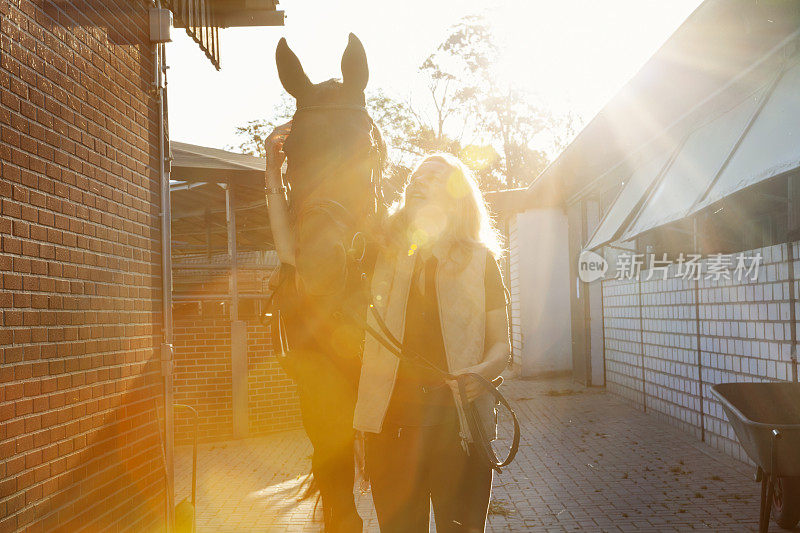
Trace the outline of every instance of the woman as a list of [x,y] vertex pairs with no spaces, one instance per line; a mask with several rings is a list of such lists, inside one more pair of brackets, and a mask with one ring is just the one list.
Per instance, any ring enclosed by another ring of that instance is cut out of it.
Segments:
[[[390,217],[387,244],[377,262],[372,283],[373,300],[388,328],[403,342],[407,357],[400,361],[376,341],[366,336],[354,427],[366,433],[366,467],[382,533],[428,531],[429,511],[432,502],[437,531],[484,531],[492,481],[492,470],[471,443],[465,451],[460,434],[462,429],[454,399],[452,383],[445,383],[434,367],[454,375],[476,373],[492,381],[507,367],[510,352],[504,290],[494,255],[501,249],[476,182],[467,167],[455,157],[445,153],[426,157],[412,173],[399,209]],[[486,432],[494,433],[493,402],[472,379],[466,385],[467,398],[478,403]]]
[[[494,256],[500,253],[499,241],[476,183],[466,165],[448,153],[426,157],[413,171],[399,208],[387,222],[385,245],[378,257],[371,285],[373,301],[387,328],[404,343],[405,353],[417,356],[400,360],[367,334],[353,427],[366,435],[366,466],[382,533],[428,531],[429,511],[432,502],[438,532],[484,530],[492,482],[492,470],[477,451],[463,444],[452,382],[445,383],[440,374],[478,374],[491,381],[507,367],[510,352],[504,290]],[[280,176],[280,147],[290,128],[284,124],[267,139],[269,213],[280,261],[293,262],[293,247]],[[481,392],[480,385],[468,379],[465,389],[468,399],[477,403],[487,432],[493,432],[492,400]]]

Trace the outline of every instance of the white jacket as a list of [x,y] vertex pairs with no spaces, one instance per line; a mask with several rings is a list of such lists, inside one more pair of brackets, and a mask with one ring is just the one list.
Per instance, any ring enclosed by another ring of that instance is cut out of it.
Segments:
[[[476,245],[467,252],[469,256],[457,262],[446,253],[435,254],[439,262],[436,279],[439,312],[448,370],[452,372],[480,363],[483,359],[486,322],[484,277],[488,250]],[[367,333],[365,343],[353,428],[360,431],[380,433],[383,423],[396,381],[399,359]],[[371,288],[374,305],[391,333],[401,341],[405,328],[405,317],[415,257],[406,253],[385,252],[379,255],[374,269]],[[486,435],[495,435],[494,399],[486,394],[476,399]],[[375,318],[369,312],[367,321],[373,328],[379,331]]]

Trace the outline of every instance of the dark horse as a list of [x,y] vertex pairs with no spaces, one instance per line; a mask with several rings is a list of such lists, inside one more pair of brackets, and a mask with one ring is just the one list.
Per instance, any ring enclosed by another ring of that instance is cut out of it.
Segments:
[[283,264],[276,296],[280,311],[281,361],[298,386],[304,427],[313,446],[312,471],[315,486],[320,491],[326,531],[361,531],[362,524],[354,503],[354,445],[353,417],[364,332],[349,319],[366,314],[368,294],[364,289],[375,253],[374,237],[384,215],[380,179],[385,157],[385,149],[379,131],[366,112],[364,90],[368,80],[366,54],[360,41],[352,33],[341,61],[342,81],[332,80],[312,85],[296,56],[282,38],[276,50],[277,67],[282,86],[296,99],[297,109],[283,149],[286,154],[290,220],[295,236],[295,268]]

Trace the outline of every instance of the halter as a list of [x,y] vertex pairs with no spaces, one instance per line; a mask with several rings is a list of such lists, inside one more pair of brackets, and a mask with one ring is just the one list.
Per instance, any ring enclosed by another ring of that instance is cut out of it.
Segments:
[[[342,290],[346,287],[348,276],[348,262],[352,260],[359,264],[365,259],[367,245],[364,233],[356,230],[349,231],[356,226],[356,221],[349,211],[339,202],[329,199],[324,199],[314,202],[310,202],[297,214],[297,227],[301,225],[305,217],[312,213],[319,213],[325,215],[339,231],[343,238],[333,245],[341,249],[345,258],[345,263],[343,267],[343,273],[342,286],[337,289]],[[347,243],[348,237],[350,242],[348,248]],[[337,293],[336,289],[332,294]],[[322,296],[322,294],[315,295]]]
[[[322,214],[332,221],[342,234],[342,238],[338,244],[345,254],[345,258],[343,285],[340,289],[346,285],[348,277],[348,265],[353,261],[360,265],[366,256],[367,240],[364,232],[355,230],[357,221],[347,208],[337,201],[329,198],[323,198],[318,200],[305,202],[297,213],[295,223],[298,228],[302,225],[304,218],[313,213]],[[352,104],[319,104],[299,107],[295,110],[294,118],[299,114],[312,112],[333,110],[352,111],[365,114],[369,122],[370,128],[370,135],[373,139],[371,150],[377,150],[377,145],[372,134],[376,126],[364,105]],[[381,187],[382,176],[381,165],[377,163],[372,165],[370,179],[373,189],[374,199],[376,206],[374,214],[379,214],[383,204],[383,197]]]
[[[355,111],[365,114],[370,124],[370,135],[377,128],[368,111],[364,105],[354,104],[318,104],[299,107],[296,110],[293,119],[299,114],[315,111],[342,110]],[[308,205],[303,207],[298,215],[302,214],[306,214],[311,211],[322,209],[332,216],[330,207],[335,205],[335,211],[346,214],[349,222],[354,222],[347,209],[338,202],[327,199],[312,202]],[[374,189],[375,198],[380,210],[380,205],[382,205],[383,196],[381,186],[382,179],[381,164],[376,164],[371,169],[371,176],[370,180]],[[377,147],[375,142],[373,142],[371,148],[376,149]]]

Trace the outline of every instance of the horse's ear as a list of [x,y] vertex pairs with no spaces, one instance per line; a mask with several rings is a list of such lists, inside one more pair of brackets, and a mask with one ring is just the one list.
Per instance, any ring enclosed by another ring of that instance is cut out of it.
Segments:
[[282,84],[286,91],[296,99],[300,98],[305,91],[312,85],[308,77],[305,73],[298,58],[289,47],[285,39],[281,37],[276,49],[276,61],[279,77]]
[[348,43],[343,55],[341,65],[343,84],[347,89],[356,93],[362,93],[366,87],[369,77],[369,72],[365,50],[360,40],[352,33],[350,33]]

